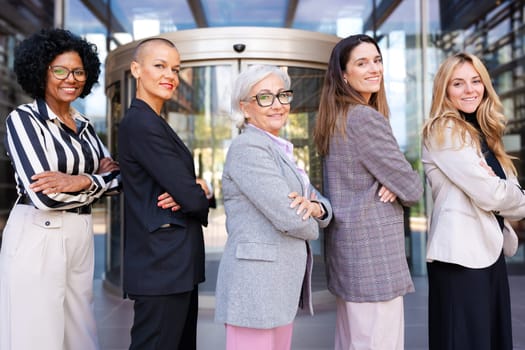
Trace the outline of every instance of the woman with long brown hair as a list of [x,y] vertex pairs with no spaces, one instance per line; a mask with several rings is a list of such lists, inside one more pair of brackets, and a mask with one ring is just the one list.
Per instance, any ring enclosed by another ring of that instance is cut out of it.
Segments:
[[404,237],[403,206],[411,206],[418,202],[423,192],[422,183],[419,176],[401,152],[394,136],[388,119],[389,111],[384,86],[382,56],[377,43],[368,35],[354,35],[340,41],[333,49],[323,86],[318,117],[314,135],[318,151],[323,158],[323,166],[325,177],[324,189],[333,206],[334,218],[325,231],[325,239],[328,288],[337,298],[337,318],[335,342],[335,349],[404,349],[403,295],[414,290],[406,259]]

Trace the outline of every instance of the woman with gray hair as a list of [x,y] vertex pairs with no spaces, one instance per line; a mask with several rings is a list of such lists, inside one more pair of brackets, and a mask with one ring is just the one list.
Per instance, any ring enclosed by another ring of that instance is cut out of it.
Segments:
[[293,96],[288,75],[284,70],[273,66],[256,65],[249,68],[236,79],[232,95],[233,119],[242,132],[230,146],[225,164],[222,181],[228,238],[219,268],[216,292],[216,320],[226,324],[226,349],[290,349],[294,321],[298,305],[306,306],[312,315],[311,290],[311,279],[312,256],[308,240],[317,239],[320,227],[326,227],[332,218],[331,204],[311,185],[306,172],[296,164],[293,154],[293,144],[278,136],[287,121]]

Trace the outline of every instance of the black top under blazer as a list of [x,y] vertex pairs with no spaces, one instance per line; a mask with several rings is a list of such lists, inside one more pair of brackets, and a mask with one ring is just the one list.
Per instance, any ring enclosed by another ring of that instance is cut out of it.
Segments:
[[[190,291],[199,283],[204,281],[204,244],[202,226],[207,226],[208,201],[203,190],[196,182],[193,158],[189,150],[167,122],[153,111],[144,101],[134,99],[119,127],[118,153],[124,188],[124,251],[123,264],[124,268],[123,287],[125,294],[144,295],[165,295]],[[167,191],[182,208],[176,212],[157,207],[157,197]]]

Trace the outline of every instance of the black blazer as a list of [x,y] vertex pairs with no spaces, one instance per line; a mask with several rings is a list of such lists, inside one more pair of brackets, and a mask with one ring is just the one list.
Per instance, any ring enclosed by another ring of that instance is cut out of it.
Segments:
[[[119,127],[118,144],[118,156],[123,182],[125,207],[124,212],[124,254],[123,261],[124,273],[123,286],[125,294],[146,295],[163,295],[191,291],[197,283],[204,281],[204,245],[202,227],[207,225],[208,208],[209,204],[204,192],[196,182],[193,158],[187,147],[164,119],[160,117],[143,101],[134,99]],[[167,191],[182,208],[176,212],[157,207],[157,197]]]

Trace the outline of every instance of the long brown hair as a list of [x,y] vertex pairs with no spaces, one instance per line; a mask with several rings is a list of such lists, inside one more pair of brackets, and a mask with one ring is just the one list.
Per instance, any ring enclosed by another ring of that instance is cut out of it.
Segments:
[[479,131],[464,119],[461,113],[454,106],[447,93],[447,87],[452,79],[452,75],[457,68],[466,63],[470,63],[479,75],[485,89],[482,100],[476,112],[476,118],[489,148],[492,150],[504,169],[516,174],[516,168],[512,162],[513,158],[505,152],[502,137],[505,131],[506,119],[503,113],[503,106],[493,86],[488,72],[485,66],[479,58],[467,53],[458,53],[446,59],[440,66],[434,80],[432,100],[429,119],[425,123],[422,131],[423,141],[428,148],[432,139],[438,147],[444,143],[444,131],[452,122],[453,128],[453,136],[460,137],[461,143],[470,142],[481,153],[480,138]]
[[332,50],[322,89],[317,119],[313,134],[315,144],[320,155],[326,155],[329,151],[329,139],[337,132],[344,134],[345,130],[344,126],[348,110],[351,106],[358,105],[368,105],[375,109],[388,119],[389,112],[384,85],[384,79],[381,80],[380,89],[377,93],[373,93],[368,102],[364,99],[362,95],[351,86],[344,81],[344,72],[352,52],[355,48],[363,43],[369,43],[374,44],[380,56],[381,52],[375,40],[367,35],[361,34],[350,36],[339,41]]

